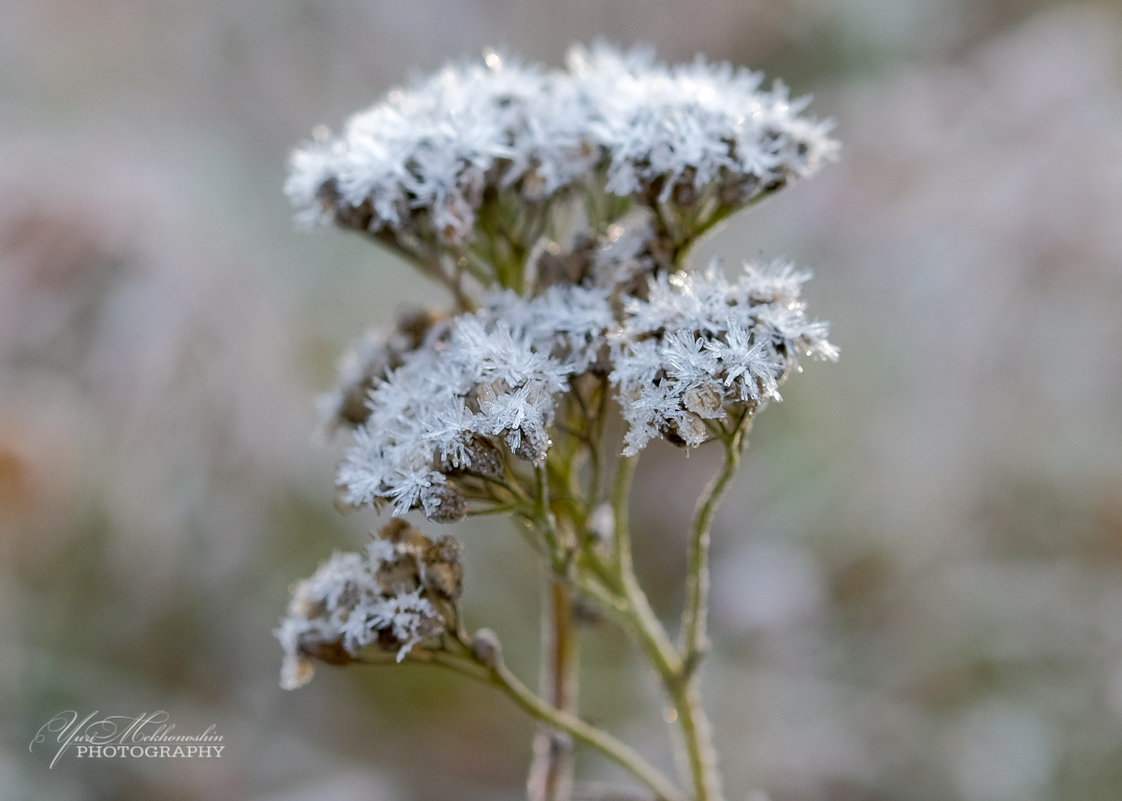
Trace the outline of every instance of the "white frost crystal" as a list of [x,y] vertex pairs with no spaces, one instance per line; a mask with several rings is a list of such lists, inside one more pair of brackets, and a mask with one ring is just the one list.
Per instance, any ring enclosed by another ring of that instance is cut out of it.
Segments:
[[437,605],[459,598],[460,546],[448,536],[435,542],[398,520],[385,528],[363,553],[336,553],[311,576],[295,585],[287,614],[275,633],[285,653],[281,674],[281,687],[292,690],[308,683],[314,672],[313,659],[340,665],[353,660],[363,648],[374,645],[397,653],[397,661],[402,661],[414,646],[447,630],[452,623],[448,610]]
[[591,49],[572,48],[567,58],[571,73],[587,103],[588,116],[584,126],[608,159],[608,190],[621,196],[656,189],[659,201],[668,201],[675,190],[692,189],[699,197],[711,184],[727,191],[747,193],[739,202],[778,183],[808,175],[836,154],[836,143],[827,136],[830,125],[800,117],[808,99],[791,100],[783,84],[776,84],[769,92],[761,89],[763,75],[726,64],[711,64],[700,58],[688,64],[673,66],[659,65],[651,51],[641,49],[623,53],[604,46]]
[[589,50],[574,46],[567,56],[568,70],[550,72],[489,53],[482,64],[451,66],[408,88],[392,90],[381,102],[351,118],[337,137],[325,132],[292,156],[286,192],[306,224],[331,222],[372,232],[415,250],[418,242],[460,250],[474,239],[478,210],[499,192],[513,192],[521,203],[536,204],[583,180],[601,184],[600,191],[662,203],[675,200],[703,216],[715,206],[738,207],[812,172],[835,156],[838,144],[828,136],[831,125],[802,116],[807,99],[791,100],[784,85],[762,90],[760,74],[698,59],[688,65],[663,66],[645,49],[621,52],[602,46]]
[[738,281],[730,283],[714,262],[702,275],[681,272],[651,278],[647,300],[631,298],[626,305],[627,315],[614,347],[612,382],[619,390],[623,415],[629,426],[623,453],[636,455],[653,437],[668,436],[695,447],[717,434],[710,421],[720,422],[738,414],[753,414],[770,399],[779,400],[778,385],[797,365],[799,355],[835,360],[838,352],[826,339],[827,325],[806,320],[799,290],[810,274],[797,272],[781,261],[762,266],[746,264]]

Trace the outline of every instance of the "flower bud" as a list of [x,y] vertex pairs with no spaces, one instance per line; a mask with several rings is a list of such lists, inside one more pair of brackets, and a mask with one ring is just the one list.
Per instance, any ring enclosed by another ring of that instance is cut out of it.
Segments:
[[427,589],[443,599],[454,601],[461,597],[463,573],[462,561],[462,546],[453,536],[445,535],[440,538],[425,551],[422,561],[422,581]]
[[489,668],[496,668],[501,659],[501,644],[496,634],[489,629],[480,629],[473,636],[471,642],[472,656],[480,663]]

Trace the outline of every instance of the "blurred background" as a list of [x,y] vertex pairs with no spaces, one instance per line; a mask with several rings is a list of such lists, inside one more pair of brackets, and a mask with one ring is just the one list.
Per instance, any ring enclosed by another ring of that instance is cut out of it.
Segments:
[[[438,295],[391,258],[346,233],[295,234],[281,189],[287,153],[321,123],[336,127],[402,80],[494,45],[557,66],[570,41],[650,42],[667,61],[706,55],[759,69],[816,98],[811,111],[836,119],[844,160],[733,222],[706,246],[728,260],[784,254],[817,273],[807,290],[813,315],[831,321],[842,362],[811,365],[756,424],[744,469],[717,522],[712,656],[704,677],[731,800],[759,790],[773,801],[1117,801],[1122,795],[1122,14],[1113,3],[763,0],[385,3],[237,0],[155,3],[138,0],[0,0],[0,640],[0,796],[6,799],[487,800],[520,798],[533,726],[493,691],[426,668],[330,670],[296,694],[277,688],[280,648],[271,636],[292,584],[336,549],[355,548],[380,521],[371,513],[342,518],[332,507],[332,472],[339,445],[314,442],[314,398],[331,385],[337,355],[367,324]],[[182,733],[215,726],[228,746],[222,760],[60,760],[27,749],[37,729],[62,709],[123,715],[165,709]],[[537,572],[514,532],[494,523],[459,527],[466,548],[468,625],[496,628],[515,671],[534,681]],[[641,467],[634,513],[642,579],[662,615],[677,618],[682,530],[716,454],[652,448]],[[607,624],[585,633],[584,712],[660,759],[670,753],[655,694]],[[618,776],[592,756],[582,764],[588,778]]]

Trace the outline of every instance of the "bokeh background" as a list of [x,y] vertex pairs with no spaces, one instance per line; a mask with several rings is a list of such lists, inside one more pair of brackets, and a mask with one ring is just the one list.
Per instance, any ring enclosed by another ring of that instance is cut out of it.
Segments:
[[[330,503],[336,445],[313,441],[315,396],[330,386],[338,353],[368,324],[436,294],[395,261],[346,233],[295,234],[281,190],[287,153],[319,123],[335,126],[403,79],[495,45],[556,66],[570,41],[650,42],[668,61],[706,55],[760,69],[815,97],[814,111],[836,119],[844,160],[733,222],[706,247],[728,259],[785,254],[817,272],[808,289],[813,314],[831,321],[842,362],[811,366],[757,422],[744,469],[716,524],[715,642],[705,681],[732,800],[762,790],[773,801],[1115,801],[1122,796],[1122,14],[1114,4],[954,0],[764,0],[387,3],[233,0],[174,3],[139,0],[0,0],[0,796],[6,799],[497,800],[520,798],[533,727],[498,694],[428,667],[325,671],[296,694],[278,689],[279,648],[271,636],[291,584],[334,550],[357,546],[379,522],[373,514],[341,517]],[[28,752],[34,731],[63,708],[119,715],[166,709],[182,732],[216,726],[228,745],[221,761],[85,761]],[[497,629],[515,669],[531,680],[536,657],[536,570],[513,532],[496,523],[460,527],[467,550],[469,623]],[[641,468],[634,512],[642,578],[661,614],[677,616],[682,528],[715,454],[653,447]],[[605,624],[585,633],[584,712],[663,759],[670,753],[657,698],[631,653]],[[614,778],[612,767],[587,758],[586,776]]]

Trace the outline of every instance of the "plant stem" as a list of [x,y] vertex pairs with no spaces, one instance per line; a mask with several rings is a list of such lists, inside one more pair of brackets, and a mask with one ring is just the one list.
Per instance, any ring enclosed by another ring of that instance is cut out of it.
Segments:
[[681,791],[640,755],[618,739],[570,714],[553,708],[535,695],[511,673],[500,660],[492,671],[495,683],[518,705],[533,716],[549,723],[587,745],[594,748],[624,768],[652,790],[661,801],[688,801]]
[[712,730],[702,704],[696,672],[681,677],[669,687],[681,731],[689,768],[693,783],[695,801],[721,801],[723,794],[716,762],[716,751],[712,739]]
[[680,652],[684,671],[677,681],[669,687],[679,719],[695,789],[697,801],[717,801],[722,795],[711,728],[700,698],[698,668],[708,648],[708,601],[710,577],[709,559],[712,519],[718,504],[736,472],[744,449],[750,418],[746,414],[724,440],[725,458],[721,470],[713,479],[700,498],[692,527],[688,553],[686,604],[683,614]]
[[444,651],[425,651],[418,649],[410,658],[437,663],[497,687],[517,705],[532,717],[570,735],[576,740],[596,750],[623,768],[654,792],[658,801],[690,801],[674,784],[637,752],[612,735],[585,722],[575,715],[557,709],[538,696],[512,674],[497,653],[492,664],[484,665]]
[[635,576],[632,562],[628,510],[631,483],[636,459],[625,457],[619,461],[612,499],[615,518],[615,546],[613,566],[620,590],[625,597],[626,607],[622,616],[657,671],[675,709],[683,740],[686,759],[694,788],[694,801],[717,801],[722,798],[710,728],[700,701],[696,680],[670,642],[664,628],[653,611]]
[[688,671],[692,672],[703,657],[708,647],[707,619],[710,576],[709,559],[712,519],[720,500],[738,469],[750,423],[750,417],[745,415],[725,440],[725,457],[721,470],[711,481],[699,499],[692,526],[688,552],[686,603],[683,614],[681,641],[681,654]]
[[628,504],[632,479],[637,461],[637,457],[621,457],[618,461],[612,495],[614,525],[613,580],[616,586],[612,588],[622,596],[625,603],[620,612],[624,623],[638,639],[640,645],[665,684],[681,673],[681,662],[666,633],[638,583],[633,566],[629,522]]
[[[543,585],[542,625],[541,695],[557,710],[575,716],[577,710],[579,645],[574,623],[571,590],[551,570]],[[535,738],[533,759],[527,784],[529,801],[568,801],[571,795],[574,767],[574,743],[569,735],[548,725],[541,728]]]

